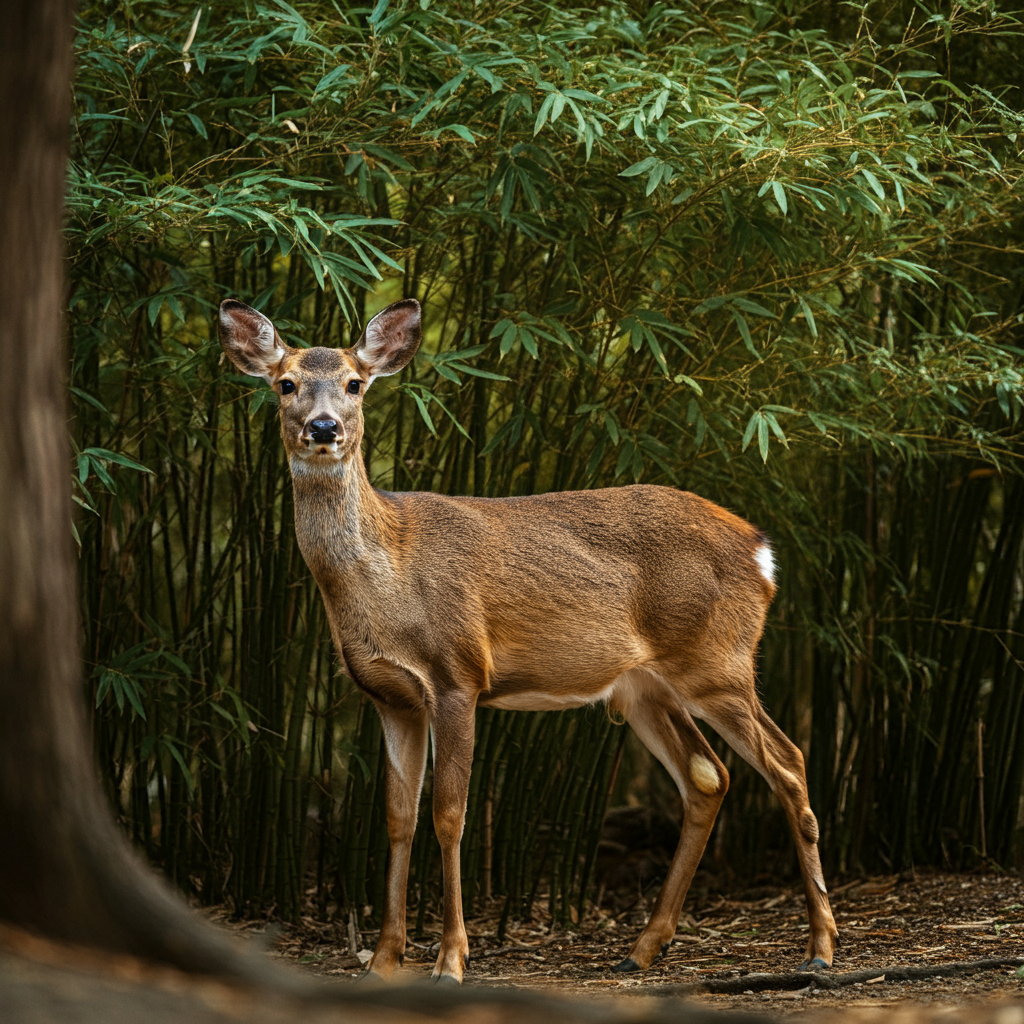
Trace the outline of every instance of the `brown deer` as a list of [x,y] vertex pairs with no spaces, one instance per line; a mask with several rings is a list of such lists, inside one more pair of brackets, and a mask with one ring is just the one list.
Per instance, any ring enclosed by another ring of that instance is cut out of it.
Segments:
[[323,596],[335,645],[348,673],[378,707],[386,748],[386,797],[390,853],[381,933],[368,971],[387,978],[402,960],[406,943],[406,886],[430,730],[434,748],[433,817],[443,862],[443,931],[433,978],[460,983],[469,954],[461,902],[460,855],[478,706],[527,710],[559,710],[602,701],[623,716],[675,780],[685,811],[678,847],[648,923],[616,971],[645,970],[673,939],[687,890],[728,787],[728,773],[693,721],[703,719],[764,776],[784,807],[796,843],[810,924],[805,967],[830,967],[837,936],[819,861],[817,820],[809,807],[803,756],[762,709],[755,688],[755,653],[775,587],[772,553],[764,535],[741,518],[693,494],[655,485],[493,499],[379,491],[370,484],[361,456],[363,394],[376,377],[398,373],[415,356],[421,337],[420,306],[412,298],[397,302],[373,317],[355,347],[290,348],[264,315],[231,298],[220,305],[220,336],[224,351],[241,372],[265,379],[279,395],[281,430],[292,476],[298,544]]

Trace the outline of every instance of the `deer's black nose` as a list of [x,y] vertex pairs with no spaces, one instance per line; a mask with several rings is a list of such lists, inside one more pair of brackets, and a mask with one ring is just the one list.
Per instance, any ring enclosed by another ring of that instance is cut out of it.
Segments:
[[337,422],[332,419],[319,419],[311,422],[310,427],[310,435],[313,441],[317,443],[328,443],[333,442],[336,438]]

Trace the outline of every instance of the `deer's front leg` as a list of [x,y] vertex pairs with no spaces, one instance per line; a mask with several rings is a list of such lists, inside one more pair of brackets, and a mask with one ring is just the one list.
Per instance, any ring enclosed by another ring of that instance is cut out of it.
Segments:
[[375,701],[381,719],[386,751],[386,767],[385,790],[390,850],[385,892],[385,904],[380,935],[374,954],[368,965],[368,972],[387,978],[402,961],[406,943],[406,898],[409,865],[426,760],[428,728],[428,718],[425,709],[397,709]]
[[461,983],[469,958],[468,940],[464,924],[461,893],[460,844],[464,826],[473,752],[475,721],[475,704],[462,695],[452,695],[439,702],[432,722],[434,747],[433,814],[436,834],[441,848],[443,871],[443,923],[440,951],[431,976],[439,981]]

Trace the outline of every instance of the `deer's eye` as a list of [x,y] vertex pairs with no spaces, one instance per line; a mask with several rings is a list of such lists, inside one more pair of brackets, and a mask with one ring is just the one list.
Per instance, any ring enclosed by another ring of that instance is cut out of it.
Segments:
[[348,383],[347,388],[348,393],[354,395],[359,394],[362,383],[362,380],[354,379]]
[[282,395],[290,394],[296,391],[296,387],[293,381],[285,379],[280,382],[279,388]]

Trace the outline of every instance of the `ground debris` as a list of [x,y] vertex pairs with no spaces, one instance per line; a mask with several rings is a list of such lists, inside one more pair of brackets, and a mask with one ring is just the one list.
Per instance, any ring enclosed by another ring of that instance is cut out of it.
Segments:
[[[1024,923],[1024,879],[1016,875],[923,873],[849,880],[832,889],[831,900],[841,937],[834,970],[812,974],[795,970],[805,954],[806,922],[802,893],[796,885],[741,889],[699,875],[683,913],[674,944],[646,973],[619,975],[609,969],[626,955],[651,907],[635,894],[606,893],[600,907],[592,907],[567,930],[552,922],[546,895],[539,896],[529,920],[509,922],[499,942],[498,927],[504,904],[497,898],[469,919],[471,962],[466,983],[498,988],[520,988],[549,994],[677,1000],[781,1016],[858,1006],[895,1007],[912,1000],[929,1004],[936,1009],[970,1006],[995,999],[1024,999]],[[336,943],[325,941],[332,930],[321,921],[317,929],[285,926],[286,956],[299,961],[303,970],[344,980],[361,974],[362,966]],[[400,975],[407,981],[429,976],[440,935],[440,919],[427,913],[424,935],[413,935]],[[372,948],[376,935],[363,931],[362,942]]]

